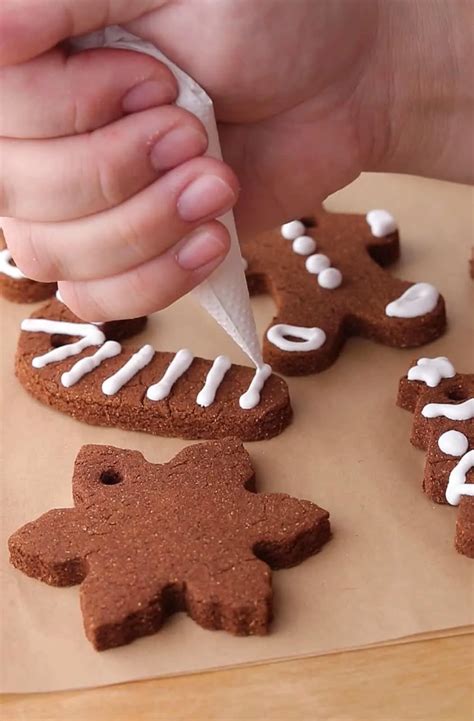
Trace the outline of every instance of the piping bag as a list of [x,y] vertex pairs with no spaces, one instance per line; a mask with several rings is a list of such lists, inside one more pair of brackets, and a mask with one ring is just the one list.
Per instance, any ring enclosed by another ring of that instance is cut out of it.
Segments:
[[[264,366],[254,319],[250,304],[249,296],[233,213],[231,210],[219,219],[228,229],[231,240],[230,250],[226,258],[209,278],[192,291],[206,311],[216,320],[240,347],[258,368]],[[191,112],[201,120],[208,134],[208,146],[207,155],[222,160],[222,155],[212,101],[205,91],[190,77],[167,58],[151,43],[142,39],[118,26],[110,26],[105,29],[72,39],[69,46],[74,50],[80,50],[96,48],[113,48],[131,50],[147,54],[167,65],[176,77],[179,92],[176,104]]]

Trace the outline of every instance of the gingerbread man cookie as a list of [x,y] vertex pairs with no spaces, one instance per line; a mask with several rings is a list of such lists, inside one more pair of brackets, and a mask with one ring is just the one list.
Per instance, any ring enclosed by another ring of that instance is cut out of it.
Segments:
[[462,554],[474,558],[474,374],[458,374],[451,362],[445,357],[419,359],[409,370],[407,376],[400,381],[397,405],[414,413],[411,441],[416,447],[426,450],[427,457],[423,481],[423,490],[435,502],[459,506],[456,529],[455,547]]
[[41,283],[27,278],[13,262],[10,251],[6,248],[2,231],[0,229],[0,295],[11,301],[21,303],[26,303],[42,301],[51,296],[55,293],[57,287],[56,283]]
[[19,529],[9,540],[11,563],[30,576],[56,586],[80,585],[81,604],[86,635],[98,651],[128,643],[141,636],[152,634],[159,630],[168,615],[184,610],[203,628],[225,630],[238,635],[266,634],[272,615],[271,569],[296,565],[320,549],[330,536],[329,513],[309,501],[296,499],[284,494],[260,494],[255,492],[255,476],[248,454],[239,441],[227,439],[187,447],[168,463],[161,465],[148,463],[140,453],[106,446],[83,446],[76,460],[73,482],[74,508],[54,509]]
[[257,370],[232,364],[227,356],[218,356],[213,362],[194,357],[189,349],[184,348],[175,353],[158,352],[148,343],[138,349],[120,344],[118,340],[138,333],[144,326],[146,318],[101,324],[82,323],[59,299],[53,299],[22,322],[16,360],[16,373],[23,386],[38,400],[89,424],[112,426],[161,435],[193,439],[220,438],[232,435],[248,441],[269,438],[282,432],[291,420],[292,411],[286,382],[272,373],[268,364]]
[[335,361],[347,337],[357,335],[396,347],[414,347],[431,341],[444,332],[446,322],[444,301],[435,287],[428,283],[411,283],[394,278],[383,268],[399,258],[399,240],[396,222],[386,210],[373,210],[364,216],[320,212],[310,228],[301,221],[292,221],[278,229],[241,243],[250,292],[270,292],[277,307],[277,313],[265,335],[263,347],[265,360],[277,371],[290,375],[296,375],[322,371]]

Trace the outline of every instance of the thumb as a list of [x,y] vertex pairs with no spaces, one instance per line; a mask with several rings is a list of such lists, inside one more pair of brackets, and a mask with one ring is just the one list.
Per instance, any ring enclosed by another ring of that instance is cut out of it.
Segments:
[[0,12],[0,66],[18,63],[28,60],[52,48],[60,41],[114,24],[122,24],[133,20],[164,5],[169,0],[7,0],[2,0]]

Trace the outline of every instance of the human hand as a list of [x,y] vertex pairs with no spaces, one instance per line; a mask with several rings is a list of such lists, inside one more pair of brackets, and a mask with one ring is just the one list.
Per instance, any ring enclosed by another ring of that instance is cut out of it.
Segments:
[[[363,170],[394,170],[464,180],[469,163],[465,147],[458,142],[459,130],[465,123],[469,104],[455,101],[450,111],[450,99],[463,98],[467,86],[457,54],[463,55],[462,18],[468,6],[463,2],[439,3],[423,15],[423,2],[359,0],[296,0],[259,0],[259,4],[236,0],[191,0],[133,3],[113,1],[107,23],[117,22],[153,42],[208,90],[214,99],[225,157],[237,173],[242,189],[236,211],[239,231],[248,234],[291,217],[305,214],[330,193],[354,179]],[[82,220],[72,244],[66,238],[72,223],[39,224],[7,221],[7,237],[20,266],[32,275],[46,258],[68,256],[72,282],[60,284],[67,302],[83,317],[106,318],[154,311],[188,290],[198,280],[201,269],[187,274],[184,284],[162,262],[163,243],[156,240],[170,219],[156,221],[153,207],[142,225],[142,205],[135,216],[128,211],[144,193],[165,188],[167,179],[192,164],[212,161],[175,159],[183,164],[153,182],[137,169],[136,147],[130,147],[129,156],[113,177],[130,176],[130,164],[148,187],[124,202],[121,195],[109,212],[119,214],[127,269],[116,276],[113,263],[99,272],[99,264],[115,254],[113,245],[107,245],[101,236],[107,226],[89,239],[85,229],[106,216],[103,211]],[[48,0],[48,13],[55,4],[57,12],[35,16],[35,32],[14,33],[17,41],[3,51],[8,63],[35,55],[67,36],[103,25],[104,0],[66,4],[73,22],[60,23],[57,1]],[[148,114],[163,112],[147,110],[119,122],[129,123],[126,135]],[[137,266],[137,253],[131,259],[129,253],[146,248],[155,255]],[[28,238],[36,238],[38,263],[34,266],[22,257],[33,255]],[[236,195],[235,181],[223,164],[218,166],[229,186]],[[91,266],[95,257],[94,278],[82,279],[79,270]],[[53,229],[58,232],[55,248],[49,239]],[[22,74],[27,65],[6,69]],[[202,152],[197,143],[191,147],[195,154]],[[18,198],[24,185],[16,181]],[[213,233],[223,228],[212,221]],[[113,75],[115,79],[123,73],[118,66]],[[131,52],[120,63],[131,63]],[[172,100],[157,98],[150,105]],[[174,250],[170,250],[172,268],[175,264]],[[90,194],[99,197],[93,185]],[[227,241],[224,230],[222,252]]]

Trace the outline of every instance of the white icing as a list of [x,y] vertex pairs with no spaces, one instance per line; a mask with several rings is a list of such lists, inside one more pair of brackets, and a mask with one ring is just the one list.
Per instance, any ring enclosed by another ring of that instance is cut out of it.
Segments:
[[148,399],[155,401],[162,400],[168,396],[174,384],[188,369],[193,361],[194,357],[190,350],[186,349],[182,349],[177,352],[160,381],[148,388],[146,395]]
[[292,248],[294,252],[300,255],[309,255],[315,252],[316,247],[316,243],[314,239],[309,236],[305,235],[301,235],[294,240],[292,244]]
[[154,348],[148,344],[143,346],[140,350],[133,354],[129,360],[114,374],[105,380],[102,385],[102,392],[106,395],[114,395],[141,370],[150,363],[155,353]]
[[462,495],[474,496],[474,483],[467,483],[467,474],[474,466],[474,449],[462,456],[458,463],[453,469],[450,474],[446,492],[446,499],[450,505],[459,505]]
[[375,209],[368,212],[366,216],[366,219],[371,229],[372,234],[376,237],[383,237],[392,233],[397,230],[397,224],[394,218],[387,210],[379,209]]
[[62,374],[61,379],[62,386],[70,387],[75,384],[85,375],[89,373],[99,366],[104,360],[119,355],[122,349],[120,344],[115,341],[107,341],[92,355],[81,359],[74,364],[70,370]]
[[248,262],[243,256],[242,258],[242,265],[245,272],[248,268]]
[[342,281],[342,273],[336,268],[330,267],[322,270],[319,274],[317,279],[320,286],[326,289],[335,289],[341,285]]
[[240,407],[245,410],[253,409],[255,407],[259,404],[262,390],[267,379],[271,376],[272,372],[271,365],[265,364],[257,369],[248,389],[245,393],[240,396],[239,403]]
[[416,365],[410,368],[407,375],[409,381],[415,380],[424,382],[428,387],[436,387],[443,378],[451,378],[455,376],[456,372],[454,367],[447,357],[436,357],[434,358],[422,358],[418,359]]
[[207,374],[204,386],[198,394],[195,402],[202,407],[208,407],[214,402],[217,391],[225,375],[230,368],[232,364],[229,358],[224,355],[219,355],[214,361],[212,366]]
[[451,420],[458,421],[469,420],[474,418],[474,397],[461,403],[456,404],[452,403],[432,403],[425,405],[422,411],[422,415],[427,418],[433,418],[443,416]]
[[301,221],[297,220],[293,220],[281,226],[281,233],[284,238],[288,240],[294,240],[298,237],[304,235],[305,231],[305,226]]
[[21,330],[29,332],[41,332],[52,334],[74,336],[82,337],[80,341],[60,346],[51,350],[44,355],[33,358],[32,363],[33,367],[37,368],[41,368],[51,363],[61,361],[78,354],[87,347],[94,346],[101,346],[105,341],[105,336],[103,332],[95,326],[91,324],[57,321],[38,318],[30,318],[22,321],[21,326]]
[[64,304],[64,301],[60,293],[59,287],[56,291],[55,296],[58,301]]
[[306,260],[305,265],[308,272],[318,275],[320,273],[324,270],[330,267],[331,261],[326,255],[322,254],[315,254],[309,256]]
[[[326,335],[324,331],[317,327],[305,327],[286,324],[276,324],[267,330],[267,339],[274,345],[280,349],[286,351],[311,351],[319,349],[324,343],[326,339]],[[290,340],[287,336],[303,339],[300,341],[296,341]]]
[[26,277],[19,268],[12,263],[12,256],[9,250],[7,248],[0,250],[0,273],[9,277],[15,280],[22,280],[26,278]]
[[432,285],[428,283],[416,283],[409,288],[398,298],[388,304],[385,309],[386,315],[390,317],[411,318],[424,315],[432,311],[436,307],[439,296],[438,290]]
[[468,438],[462,433],[456,430],[450,430],[443,433],[438,440],[438,446],[443,453],[453,456],[462,456],[468,450],[469,444]]

